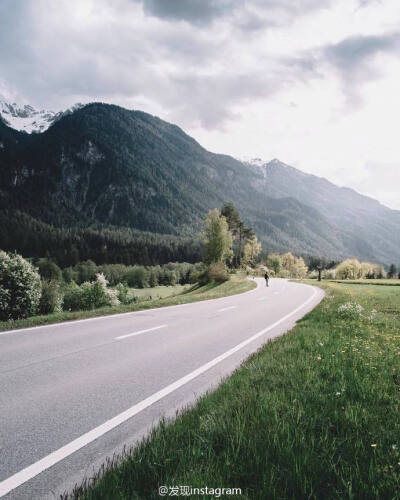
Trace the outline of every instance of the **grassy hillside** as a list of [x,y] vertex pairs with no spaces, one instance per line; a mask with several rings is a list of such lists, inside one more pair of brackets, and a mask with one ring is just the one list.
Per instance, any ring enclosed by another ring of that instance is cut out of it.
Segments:
[[164,422],[138,447],[129,452],[120,463],[109,464],[108,470],[94,481],[94,485],[78,487],[68,498],[83,499],[157,499],[159,485],[221,486],[242,488],[242,498],[254,500],[298,498],[331,499],[395,499],[400,491],[400,288],[371,285],[328,283],[322,285],[327,294],[322,303],[302,320],[290,333],[270,343],[252,357],[214,392],[203,397],[194,408],[181,414],[174,423]]

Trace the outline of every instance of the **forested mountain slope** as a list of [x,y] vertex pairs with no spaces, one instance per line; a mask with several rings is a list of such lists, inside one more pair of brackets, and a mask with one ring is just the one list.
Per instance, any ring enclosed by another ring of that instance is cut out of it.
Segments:
[[[112,105],[94,103],[83,107],[61,118],[43,133],[30,135],[10,128],[0,120],[0,210],[8,209],[7,218],[23,213],[52,227],[68,230],[91,227],[101,231],[105,226],[110,231],[128,228],[155,233],[191,237],[199,232],[204,214],[210,209],[221,206],[224,201],[233,201],[248,224],[253,226],[259,237],[269,249],[290,250],[300,253],[338,257],[353,255],[387,262],[400,260],[398,240],[400,229],[399,212],[392,211],[350,190],[338,198],[337,187],[322,179],[310,176],[276,161],[261,167],[240,162],[231,157],[208,152],[178,127],[139,111],[131,111]],[[11,225],[0,236],[16,244]],[[378,224],[372,239],[369,233],[371,224]]]

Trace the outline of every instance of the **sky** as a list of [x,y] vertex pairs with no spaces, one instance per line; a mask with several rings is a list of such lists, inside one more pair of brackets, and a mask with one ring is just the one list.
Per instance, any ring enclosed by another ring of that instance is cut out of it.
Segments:
[[0,93],[11,100],[57,111],[78,102],[102,101],[148,112],[180,126],[209,150],[242,158],[278,159],[303,171],[325,177],[338,185],[351,187],[380,201],[391,208],[400,209],[400,10],[398,0],[0,0]]

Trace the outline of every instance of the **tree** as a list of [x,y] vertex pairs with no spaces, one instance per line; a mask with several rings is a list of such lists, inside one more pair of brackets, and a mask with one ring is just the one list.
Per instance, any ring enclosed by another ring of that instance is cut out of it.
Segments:
[[362,270],[360,262],[356,259],[347,259],[342,262],[337,266],[336,271],[336,277],[339,279],[359,279],[362,275]]
[[51,261],[45,258],[38,260],[37,266],[40,274],[43,280],[50,281],[55,281],[59,282],[62,278],[62,272],[58,265]]
[[239,224],[241,222],[239,214],[237,210],[234,206],[232,202],[227,202],[222,206],[221,211],[221,215],[225,217],[228,224],[229,230],[233,233],[231,234],[235,235]]
[[274,274],[277,275],[281,271],[282,265],[281,255],[274,253],[273,254],[269,254],[266,263],[268,268],[274,271]]
[[298,279],[302,279],[306,277],[308,270],[308,268],[305,263],[303,258],[301,257],[296,257],[293,272],[293,276]]
[[395,265],[396,264],[391,264],[389,268],[389,270],[387,274],[388,278],[395,278],[397,274],[397,269]]
[[225,217],[227,221],[229,229],[232,234],[232,238],[237,240],[237,251],[235,257],[235,263],[236,267],[240,267],[241,263],[242,256],[243,250],[243,246],[244,241],[252,238],[255,236],[252,228],[246,227],[244,222],[241,219],[238,211],[234,206],[232,202],[228,202],[223,205],[221,209],[221,215]]
[[262,247],[258,240],[256,236],[252,238],[247,240],[244,250],[244,253],[243,260],[245,264],[250,266],[253,267],[255,266],[256,260],[259,255],[261,251]]
[[41,283],[39,274],[33,266],[21,256],[17,254],[10,254],[0,251],[0,319],[4,320],[24,318],[35,314],[41,297]]
[[283,273],[285,277],[291,277],[301,279],[305,277],[308,271],[308,268],[305,263],[303,258],[294,256],[291,252],[287,252],[280,257],[282,265]]
[[204,238],[205,242],[204,249],[204,263],[209,264],[216,262],[221,262],[230,261],[232,257],[232,236],[227,222],[225,217],[221,215],[217,209],[212,210],[206,215],[204,223]]

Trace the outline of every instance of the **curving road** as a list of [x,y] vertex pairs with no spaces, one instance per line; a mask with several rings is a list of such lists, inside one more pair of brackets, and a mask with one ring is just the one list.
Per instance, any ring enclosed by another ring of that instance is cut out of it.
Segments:
[[257,288],[247,293],[214,300],[15,331],[0,333],[0,495],[12,499],[56,498],[59,493],[69,489],[96,470],[106,457],[122,450],[124,444],[132,444],[148,432],[161,416],[173,416],[176,410],[194,401],[198,396],[214,386],[243,360],[268,340],[284,333],[323,298],[322,290],[307,285],[276,279],[266,289],[264,280],[257,278]]

